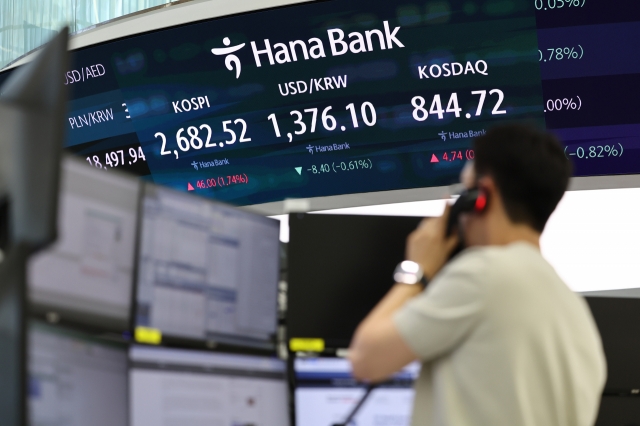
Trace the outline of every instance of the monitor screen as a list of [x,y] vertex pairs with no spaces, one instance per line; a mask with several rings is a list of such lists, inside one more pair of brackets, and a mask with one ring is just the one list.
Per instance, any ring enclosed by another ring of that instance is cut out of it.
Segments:
[[316,338],[323,339],[327,348],[346,348],[358,324],[390,289],[394,283],[392,276],[396,265],[405,259],[406,238],[418,225],[423,218],[416,217],[327,215],[315,214],[290,214],[289,218],[287,327],[289,338]]
[[130,350],[131,369],[130,374],[130,426],[164,425],[168,426],[203,425],[237,426],[289,426],[288,389],[285,374],[285,363],[275,358],[226,354],[192,350],[183,350],[152,347],[133,346]]
[[29,332],[29,402],[30,424],[35,425],[96,426],[128,426],[128,405],[128,363],[126,346],[110,342],[101,341],[72,331],[33,322]]
[[135,258],[136,226],[140,187],[139,179],[118,173],[101,172],[76,160],[66,159],[63,164],[58,221],[58,240],[49,248],[36,254],[30,262],[28,270],[28,277],[31,301],[40,309],[59,311],[63,318],[80,320],[84,323],[96,322],[109,327],[124,329],[129,326]]
[[171,10],[162,13],[162,22],[182,24],[82,48],[74,52],[74,65],[59,83],[68,85],[71,91],[66,148],[97,168],[125,168],[161,184],[242,205],[264,203],[291,198],[325,196],[446,185],[456,180],[462,163],[473,156],[472,139],[498,122],[527,119],[556,132],[566,143],[566,154],[573,162],[576,176],[640,173],[640,148],[637,139],[640,123],[634,101],[640,94],[640,64],[633,53],[640,30],[640,10],[634,0],[619,0],[613,8],[608,2],[577,0],[515,0],[476,2],[461,0],[403,3],[362,0],[312,1],[222,17],[183,24],[184,14]]
[[272,337],[275,332],[277,317],[277,290],[279,275],[279,221],[243,211],[202,198],[149,184],[145,188],[142,211],[138,277],[136,325],[161,330],[164,339],[172,337],[214,341],[231,344],[273,347]]
[[633,426],[638,425],[638,419],[640,419],[640,405],[637,398],[631,397],[610,396],[604,395],[601,400],[597,419],[594,426]]
[[640,299],[629,297],[608,297],[588,296],[586,298],[600,333],[607,362],[607,381],[605,387],[605,393],[614,394],[618,392],[628,394],[633,389],[640,389],[640,367],[638,367],[637,360],[640,355],[640,343],[637,338],[640,333]]
[[[364,387],[353,379],[349,362],[341,358],[313,358],[307,359],[299,358],[294,360],[295,380],[295,417],[297,426],[331,426],[344,421],[365,393]],[[420,364],[416,362],[409,365],[371,393],[354,418],[354,425],[379,425],[410,426],[414,395],[413,384],[419,374]]]

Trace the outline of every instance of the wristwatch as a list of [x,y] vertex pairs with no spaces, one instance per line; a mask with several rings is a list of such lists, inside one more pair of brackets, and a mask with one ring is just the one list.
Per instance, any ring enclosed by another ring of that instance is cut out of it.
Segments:
[[429,280],[424,274],[423,270],[418,263],[406,260],[397,265],[393,275],[395,282],[412,285],[418,285],[425,289]]

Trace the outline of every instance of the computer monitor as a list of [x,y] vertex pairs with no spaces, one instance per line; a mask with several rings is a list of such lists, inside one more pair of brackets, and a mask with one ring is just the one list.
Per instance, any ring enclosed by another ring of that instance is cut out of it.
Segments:
[[125,345],[96,339],[83,334],[52,326],[36,322],[30,326],[29,339],[29,396],[28,403],[31,425],[100,426],[127,426],[128,402],[128,367],[127,350]]
[[136,225],[140,186],[138,179],[111,171],[100,171],[77,160],[65,159],[63,166],[58,220],[59,238],[54,245],[34,256],[30,262],[28,270],[30,297],[36,311],[54,311],[64,319],[102,326],[120,331],[129,327],[135,257]]
[[389,290],[394,283],[392,276],[396,265],[405,258],[406,237],[419,225],[422,218],[410,217],[302,214],[291,214],[289,218],[290,238],[288,249],[288,300],[287,323],[289,338],[312,338],[323,339],[327,348],[346,348],[358,324]]
[[640,332],[640,299],[636,298],[610,297],[596,297],[588,296],[586,300],[590,308],[600,333],[607,362],[607,379],[604,393],[610,395],[620,394],[637,396],[634,390],[640,389],[640,368],[637,361],[640,356],[640,343],[638,339]]
[[64,116],[66,111],[68,87],[58,84],[68,66],[68,27],[64,29],[43,47],[32,62],[11,75],[0,87],[0,213],[0,243],[8,252],[7,258],[0,266],[0,412],[3,425],[22,425],[27,423],[26,386],[26,309],[26,262],[31,254],[51,244],[57,237],[57,217],[60,174],[60,161],[64,137]]
[[612,396],[604,395],[601,400],[598,415],[594,426],[637,426],[640,422],[640,399],[636,397]]
[[47,246],[56,239],[60,163],[65,135],[65,117],[67,110],[68,87],[52,82],[61,80],[69,67],[68,40],[70,35],[66,26],[42,48],[33,61],[10,75],[0,88],[0,171],[0,199],[8,196],[11,219],[11,234],[12,244],[24,244],[34,251]]
[[[364,395],[365,387],[353,378],[350,363],[344,358],[298,358],[294,360],[295,384],[295,414],[296,426],[329,426],[342,423]],[[379,425],[410,426],[411,416],[414,396],[413,385],[420,371],[420,364],[416,362],[409,365],[386,382],[373,390],[352,421],[357,425]]]
[[130,350],[130,426],[147,426],[151,425],[180,426],[220,425],[229,426],[289,426],[288,389],[285,374],[286,368],[285,363],[279,359],[266,357],[217,353],[195,350],[175,349],[147,346],[133,346]]
[[279,274],[279,221],[246,212],[196,196],[149,184],[145,186],[142,208],[141,240],[139,255],[136,325],[161,330],[163,341],[182,338],[181,343],[212,341],[225,344],[253,346],[273,350],[277,319],[277,297]]

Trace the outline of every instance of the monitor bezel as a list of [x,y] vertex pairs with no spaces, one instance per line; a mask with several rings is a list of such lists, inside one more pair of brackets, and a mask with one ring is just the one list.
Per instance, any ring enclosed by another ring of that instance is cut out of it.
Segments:
[[[221,340],[211,339],[199,339],[168,334],[161,331],[161,345],[172,348],[185,348],[211,350],[234,353],[242,353],[252,355],[272,355],[277,352],[278,344],[278,329],[280,325],[280,319],[278,313],[278,301],[276,296],[273,308],[276,313],[275,317],[274,332],[269,340],[261,341],[257,340],[246,344],[240,343],[233,343],[226,339]],[[202,196],[198,194],[191,194],[176,190],[172,188],[143,181],[139,202],[139,219],[137,231],[136,262],[136,274],[134,278],[134,292],[132,298],[132,312],[130,318],[130,329],[133,333],[135,341],[135,331],[137,327],[138,295],[140,280],[138,267],[142,248],[142,237],[144,218],[144,203],[146,191],[155,190],[165,191],[183,197],[195,197],[207,203],[233,210],[237,210],[245,214],[264,219],[266,223],[271,223],[279,232],[280,223],[277,219],[273,219],[257,213],[244,210],[230,204]],[[278,281],[275,285],[279,285],[281,271],[280,257],[278,252],[277,261],[277,267],[279,274]],[[245,336],[238,336],[239,341],[246,340]],[[135,342],[139,344],[143,344],[146,342]]]

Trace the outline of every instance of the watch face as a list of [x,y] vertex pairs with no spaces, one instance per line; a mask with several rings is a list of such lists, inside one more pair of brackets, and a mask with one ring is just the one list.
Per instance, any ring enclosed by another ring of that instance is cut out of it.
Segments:
[[410,261],[402,261],[397,267],[394,273],[394,278],[396,282],[400,283],[411,284],[415,284],[420,281],[423,275],[421,268],[416,262]]

